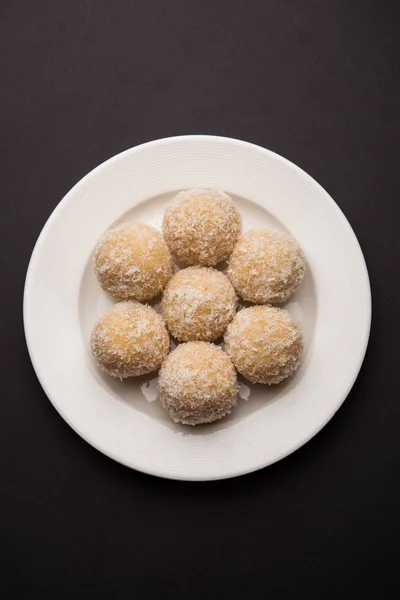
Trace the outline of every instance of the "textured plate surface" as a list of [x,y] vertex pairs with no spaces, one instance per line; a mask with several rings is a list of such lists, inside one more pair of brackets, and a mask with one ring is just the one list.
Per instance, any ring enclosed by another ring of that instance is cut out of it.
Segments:
[[[65,196],[46,223],[33,252],[26,280],[24,302],[24,320],[27,343],[36,373],[51,402],[71,427],[88,442],[110,457],[132,468],[163,477],[191,480],[208,480],[236,476],[267,466],[294,451],[310,439],[328,422],[347,396],[361,367],[368,341],[371,316],[370,286],[364,259],[355,235],[343,214],[329,195],[306,173],[285,159],[265,149],[238,140],[209,136],[185,136],[158,140],[130,149],[110,159],[89,173]],[[277,386],[252,385],[240,380],[240,405],[229,417],[213,425],[191,428],[172,423],[158,405],[155,375],[119,382],[104,375],[92,364],[88,344],[90,330],[97,319],[112,302],[99,288],[91,269],[93,250],[100,235],[109,227],[127,220],[139,220],[160,227],[164,207],[177,191],[188,187],[217,187],[232,195],[242,215],[244,229],[273,226],[289,232],[297,238],[307,258],[308,270],[304,281],[286,308],[301,321],[305,336],[305,357],[302,367],[294,378]]]

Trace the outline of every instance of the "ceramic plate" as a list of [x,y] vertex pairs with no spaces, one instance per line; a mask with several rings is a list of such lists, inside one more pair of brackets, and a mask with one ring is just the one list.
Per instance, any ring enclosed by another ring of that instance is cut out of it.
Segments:
[[[296,450],[316,434],[331,418],[347,396],[361,367],[369,336],[371,313],[370,287],[364,258],[354,233],[340,209],[323,188],[301,169],[275,153],[243,141],[210,136],[186,136],[157,140],[128,150],[110,159],[85,176],[62,200],[46,223],[34,249],[27,274],[24,301],[24,319],[27,344],[36,373],[50,401],[65,420],[77,433],[101,452],[127,466],[153,475],[184,480],[210,480],[236,476],[265,467]],[[156,375],[150,375],[121,382],[104,375],[92,362],[89,347],[90,332],[94,324],[112,302],[97,284],[91,265],[95,244],[106,229],[129,220],[142,221],[160,228],[165,205],[180,190],[193,187],[221,188],[232,196],[242,215],[244,229],[276,227],[297,237],[306,257],[308,269],[303,284],[285,306],[302,324],[305,340],[304,362],[295,377],[277,386],[252,385],[240,379],[240,400],[237,409],[228,417],[214,424],[195,428],[174,424],[163,411],[157,399]]]

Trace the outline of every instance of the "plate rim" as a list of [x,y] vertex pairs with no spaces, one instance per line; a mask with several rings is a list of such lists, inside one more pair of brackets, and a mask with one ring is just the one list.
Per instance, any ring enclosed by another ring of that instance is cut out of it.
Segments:
[[[303,446],[321,431],[333,417],[342,405],[349,394],[358,376],[366,355],[370,336],[372,316],[372,298],[369,274],[364,254],[356,235],[348,219],[338,205],[326,190],[310,175],[295,163],[271,150],[244,140],[224,136],[195,134],[165,137],[153,140],[134,146],[112,156],[95,167],[74,184],[57,204],[43,225],[32,251],[26,274],[23,295],[23,321],[26,344],[31,362],[39,382],[48,399],[63,419],[72,429],[77,434],[94,448],[106,456],[127,467],[152,475],[166,479],[188,481],[205,481],[220,480],[244,475],[261,469],[271,465],[285,458]],[[276,159],[296,170],[314,186],[318,188],[324,193],[326,200],[339,217],[358,247],[363,265],[363,272],[367,293],[366,298],[363,348],[358,357],[357,365],[354,366],[353,375],[340,399],[336,403],[333,411],[329,412],[320,426],[302,439],[289,446],[286,452],[274,459],[266,459],[264,464],[241,469],[235,474],[229,473],[210,476],[202,475],[186,476],[170,475],[163,472],[134,466],[120,457],[114,456],[110,450],[99,446],[77,427],[64,413],[48,389],[45,380],[45,376],[38,364],[36,359],[32,341],[29,334],[29,322],[27,307],[29,299],[29,291],[34,270],[48,231],[59,213],[68,202],[71,194],[113,163],[118,161],[129,154],[164,143],[172,143],[182,139],[205,142],[210,141],[222,141],[256,149],[272,156]]]

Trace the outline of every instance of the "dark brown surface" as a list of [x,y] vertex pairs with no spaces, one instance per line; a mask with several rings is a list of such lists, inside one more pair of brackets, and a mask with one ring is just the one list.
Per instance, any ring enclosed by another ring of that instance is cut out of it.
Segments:
[[[178,1],[23,1],[3,1],[1,10],[2,82],[0,89],[3,145],[0,225],[2,298],[1,303],[0,501],[1,548],[0,595],[5,599],[38,597],[48,588],[55,598],[201,598],[231,597],[289,599],[307,594],[308,598],[395,598],[399,589],[396,561],[399,549],[400,464],[399,323],[399,124],[399,3],[383,1]],[[150,139],[189,133],[206,133],[236,137],[270,148],[301,166],[329,191],[351,222],[364,251],[372,282],[373,320],[370,344],[362,371],[348,399],[329,425],[304,448],[275,466],[235,480],[196,484],[160,480],[121,467],[94,450],[67,426],[48,401],[35,376],[26,351],[21,315],[24,277],[33,245],[47,217],[65,194],[82,176],[109,156]]]

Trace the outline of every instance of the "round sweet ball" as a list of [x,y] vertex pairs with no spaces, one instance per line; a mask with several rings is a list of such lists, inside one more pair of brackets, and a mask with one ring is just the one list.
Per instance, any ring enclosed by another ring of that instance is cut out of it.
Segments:
[[133,376],[143,375],[159,369],[169,351],[170,345],[169,335],[161,316],[152,308],[134,301],[126,301],[115,304],[100,320],[93,329],[90,344],[93,355],[99,365],[110,375],[122,379]]
[[179,193],[167,207],[164,214],[163,227],[164,236],[173,255],[185,265],[192,265],[213,266],[229,257],[240,234],[241,228],[241,219],[238,211],[229,195],[220,190],[196,189],[190,189]]
[[254,383],[275,384],[294,374],[300,365],[303,349],[303,341],[302,332],[299,324],[287,311],[269,306],[256,306],[241,310],[228,327],[225,337],[225,350],[232,360],[236,368],[245,378]]
[[97,245],[94,258],[94,269],[98,280],[103,289],[113,296],[119,299],[145,301],[149,300],[162,291],[172,274],[172,259],[167,245],[161,233],[151,226],[142,223],[130,222],[107,231]]
[[190,425],[209,423],[219,419],[230,413],[232,409],[237,403],[237,376],[231,360],[221,348],[206,342],[189,342],[180,345],[169,355],[163,364],[159,376],[159,397],[162,405],[174,422]]
[[228,269],[228,276],[237,292],[244,300],[256,303],[281,303],[288,299],[303,279],[305,271],[305,258],[296,240],[290,236],[278,230],[250,230],[240,238],[230,258]]
[[233,287],[226,276],[221,272],[211,268],[203,267],[190,267],[177,272],[168,283],[163,295],[162,304],[162,315],[171,334],[178,340],[182,342],[199,340],[212,342],[223,334],[235,314],[237,306],[237,298]]

